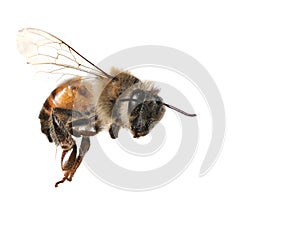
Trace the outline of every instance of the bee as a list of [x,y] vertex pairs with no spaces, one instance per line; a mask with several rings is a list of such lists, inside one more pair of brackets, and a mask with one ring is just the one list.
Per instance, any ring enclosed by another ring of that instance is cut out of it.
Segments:
[[[37,68],[37,71],[51,77],[56,77],[63,80],[50,94],[44,103],[39,115],[42,133],[46,135],[47,139],[62,149],[61,158],[61,168],[64,174],[62,179],[55,183],[55,187],[66,181],[71,181],[76,171],[90,147],[90,138],[103,130],[107,130],[112,139],[117,139],[120,128],[125,128],[130,130],[134,138],[138,138],[147,135],[162,118],[167,107],[187,116],[193,117],[197,115],[187,113],[180,109],[164,102],[162,98],[158,95],[160,90],[150,81],[142,81],[127,71],[123,71],[116,68],[112,68],[110,75],[84,57],[63,41],[55,36],[42,30],[31,28],[24,28],[17,33],[17,45],[20,52],[33,67]],[[76,144],[76,137],[81,140],[80,145]]]

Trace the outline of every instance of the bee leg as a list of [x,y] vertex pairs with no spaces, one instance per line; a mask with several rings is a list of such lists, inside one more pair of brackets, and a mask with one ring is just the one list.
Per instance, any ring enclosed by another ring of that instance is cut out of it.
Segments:
[[70,127],[74,127],[88,125],[92,123],[94,121],[95,117],[93,116],[94,117],[86,118],[81,118],[74,120],[73,121],[68,123],[69,128]]
[[68,174],[66,174],[63,178],[63,179],[55,183],[55,187],[58,187],[58,185],[65,182],[65,180],[69,179],[68,178]]
[[68,180],[69,174],[70,176],[71,171],[75,164],[76,160],[77,151],[77,147],[75,143],[71,149],[72,150],[70,155],[67,161],[64,162],[64,159],[66,155],[70,150],[65,150],[62,152],[61,161],[61,167],[64,172],[64,177],[59,181],[55,183],[55,187],[58,187],[59,184],[65,182],[63,181]]
[[98,125],[96,118],[93,116],[94,117],[78,119],[68,123],[68,127],[70,128],[71,134],[77,137],[84,136],[82,137],[87,137],[94,136],[103,129]]
[[65,150],[62,152],[61,161],[61,167],[63,171],[68,171],[72,169],[74,164],[75,164],[77,152],[77,147],[75,143],[72,148],[72,151],[67,161],[64,162],[64,159],[66,155],[70,150]]
[[[52,115],[53,131],[52,133],[56,140],[55,139],[56,144],[60,146],[63,150],[61,158],[61,167],[64,172],[64,176],[62,180],[58,181],[55,185],[56,188],[60,183],[62,183],[68,179],[70,173],[75,164],[77,152],[77,148],[75,140],[73,138],[70,133],[57,115],[56,111],[53,111]],[[71,154],[69,155],[67,160],[64,163],[64,160],[67,154],[71,149]]]
[[[62,124],[61,118],[65,118],[74,113],[63,109],[55,109],[52,114],[52,120],[54,128],[54,134],[57,140],[58,145],[60,145],[63,150],[61,158],[61,167],[64,172],[64,177],[59,181],[55,185],[55,187],[67,180],[71,181],[77,169],[80,165],[82,161],[84,156],[90,147],[90,141],[88,136],[92,136],[96,134],[99,130],[94,122],[96,117],[86,118],[79,118],[67,124]],[[78,157],[77,154],[77,148],[76,143],[71,134],[75,136],[82,136]],[[72,150],[67,160],[64,160],[70,150]],[[79,129],[83,127],[85,129]]]
[[69,174],[67,180],[72,181],[72,179],[77,169],[80,165],[85,155],[88,151],[90,147],[90,141],[89,137],[83,137],[81,143],[79,151],[79,154],[75,161],[75,162],[72,169],[71,169]]
[[112,124],[111,124],[109,129],[109,133],[112,139],[116,139],[118,137],[118,133],[120,129],[120,126],[114,123]]

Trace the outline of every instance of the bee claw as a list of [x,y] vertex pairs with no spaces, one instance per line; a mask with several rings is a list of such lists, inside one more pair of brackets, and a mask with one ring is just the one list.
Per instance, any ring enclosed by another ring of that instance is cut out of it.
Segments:
[[64,183],[61,181],[59,181],[55,183],[55,187],[57,188],[60,183]]
[[55,183],[55,187],[58,187],[58,185],[65,182],[65,180],[69,180],[70,181],[67,177],[64,177],[63,179]]

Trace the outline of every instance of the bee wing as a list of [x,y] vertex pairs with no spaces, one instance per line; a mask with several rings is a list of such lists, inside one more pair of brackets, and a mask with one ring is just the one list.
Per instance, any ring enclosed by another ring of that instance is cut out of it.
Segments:
[[17,35],[17,47],[21,54],[26,58],[27,62],[33,66],[37,71],[37,73],[47,73],[50,77],[65,78],[71,78],[75,76],[100,79],[105,78],[111,78],[111,76],[81,55],[70,46],[58,38],[42,30],[31,28],[24,28],[19,31]]

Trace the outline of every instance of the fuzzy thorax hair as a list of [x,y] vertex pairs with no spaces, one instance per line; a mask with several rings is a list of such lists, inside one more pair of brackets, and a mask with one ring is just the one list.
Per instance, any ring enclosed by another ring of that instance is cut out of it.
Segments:
[[129,127],[128,104],[130,103],[127,101],[120,101],[123,99],[130,99],[133,91],[138,90],[148,91],[155,95],[159,94],[159,89],[155,87],[153,82],[149,81],[142,81],[127,71],[123,71],[114,67],[113,66],[110,73],[113,78],[106,84],[101,93],[98,102],[96,110],[98,115],[102,121],[102,128],[108,129],[113,122],[121,127]]

